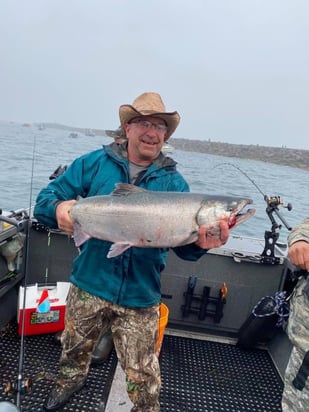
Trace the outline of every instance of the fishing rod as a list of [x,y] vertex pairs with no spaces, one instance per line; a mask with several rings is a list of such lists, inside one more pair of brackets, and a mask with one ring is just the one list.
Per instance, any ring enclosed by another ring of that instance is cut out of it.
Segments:
[[255,187],[262,196],[267,205],[266,212],[272,224],[271,231],[265,231],[264,237],[265,241],[265,245],[264,249],[262,253],[262,257],[261,262],[271,264],[276,264],[280,263],[280,259],[275,256],[275,247],[279,238],[279,234],[277,230],[282,228],[282,225],[277,223],[277,222],[273,215],[274,214],[278,217],[289,232],[292,228],[280,213],[278,207],[281,206],[285,208],[289,211],[293,210],[292,209],[292,204],[290,203],[285,204],[279,195],[266,195],[249,175],[238,166],[232,163],[225,162],[223,163],[218,163],[215,167],[226,165],[234,167],[236,169],[246,177]]
[[265,194],[251,177],[244,171],[238,166],[232,163],[225,162],[219,164],[215,166],[215,168],[219,166],[225,165],[232,166],[244,175],[255,187],[263,197],[267,205],[266,211],[274,227],[279,229],[283,226],[277,224],[272,217],[272,213],[275,212],[282,222],[286,228],[290,231],[292,228],[287,222],[281,214],[279,213],[278,206],[282,206],[286,208],[290,211],[292,210],[292,203],[285,204],[278,195],[270,196]]
[[24,378],[24,367],[25,345],[25,327],[26,307],[27,285],[29,266],[29,248],[30,234],[31,220],[30,218],[32,206],[33,184],[35,151],[36,147],[36,137],[34,136],[33,150],[32,155],[31,180],[29,203],[29,211],[25,218],[27,219],[27,223],[25,227],[26,235],[25,247],[24,270],[24,279],[23,283],[24,289],[22,309],[21,326],[21,337],[18,370],[17,380],[7,382],[5,389],[5,393],[16,392],[16,405],[10,402],[5,401],[0,403],[0,412],[8,412],[21,411],[20,407],[21,405],[21,394],[30,393],[32,389],[32,381],[31,377]]
[[32,382],[31,378],[23,379],[24,356],[25,342],[25,335],[24,337],[25,327],[26,307],[27,285],[29,266],[29,248],[30,236],[31,220],[30,218],[32,206],[33,184],[34,170],[34,166],[36,143],[36,136],[34,136],[33,149],[32,157],[31,178],[31,182],[29,200],[29,217],[27,223],[27,229],[25,247],[26,245],[25,256],[25,268],[24,285],[24,289],[22,311],[21,339],[19,361],[19,365],[17,383],[17,387],[16,404],[19,409],[20,407],[22,394],[31,392],[32,388]]

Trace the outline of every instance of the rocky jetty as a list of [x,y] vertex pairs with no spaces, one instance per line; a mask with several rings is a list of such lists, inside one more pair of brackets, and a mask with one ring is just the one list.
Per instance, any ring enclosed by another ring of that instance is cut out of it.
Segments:
[[304,169],[309,171],[309,150],[294,149],[283,147],[272,147],[256,145],[245,145],[233,144],[209,141],[205,141],[177,138],[170,138],[169,143],[176,149],[187,151],[191,151],[221,156],[249,159],[266,162]]

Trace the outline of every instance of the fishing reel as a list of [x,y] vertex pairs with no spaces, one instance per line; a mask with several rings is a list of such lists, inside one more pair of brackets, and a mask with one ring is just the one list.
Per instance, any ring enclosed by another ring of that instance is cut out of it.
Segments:
[[31,393],[32,389],[32,380],[30,377],[23,379],[20,383],[20,388],[18,380],[14,380],[9,379],[5,385],[4,390],[5,394],[14,394],[18,392],[19,390],[21,394]]
[[287,208],[289,212],[290,211],[292,210],[292,204],[288,203],[286,206],[282,199],[281,201],[280,196],[272,196],[264,195],[264,199],[267,205],[266,212],[272,224],[272,232],[274,232],[278,229],[282,229],[282,225],[277,223],[273,215],[275,213],[277,216],[288,230],[292,229],[290,226],[279,212],[278,206],[281,206]]
[[268,206],[272,208],[274,207],[281,206],[282,206],[288,209],[288,211],[291,211],[292,209],[292,204],[290,203],[289,202],[286,206],[284,203],[281,199],[280,196],[272,196],[264,195],[264,199]]
[[271,231],[265,231],[264,237],[265,241],[265,245],[264,249],[262,253],[262,262],[270,264],[279,264],[281,259],[275,256],[275,247],[279,238],[278,229],[282,229],[282,224],[280,224],[275,220],[274,214],[278,217],[285,227],[290,231],[292,228],[280,213],[278,207],[281,206],[287,208],[290,212],[292,209],[292,204],[290,203],[285,204],[279,196],[273,195],[275,196],[264,195],[264,199],[267,205],[266,212],[272,224]]
[[49,177],[49,180],[53,180],[60,176],[61,175],[66,171],[67,167],[67,165],[61,166],[63,165],[59,165],[55,170]]

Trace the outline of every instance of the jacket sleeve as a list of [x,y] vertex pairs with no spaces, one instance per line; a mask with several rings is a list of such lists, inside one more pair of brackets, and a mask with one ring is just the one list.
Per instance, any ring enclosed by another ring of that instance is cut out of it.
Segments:
[[305,218],[304,220],[291,231],[288,237],[288,245],[290,246],[294,243],[301,240],[309,243],[309,218]]
[[193,243],[187,245],[173,248],[173,252],[174,251],[176,255],[182,259],[190,261],[196,261],[206,254],[209,250],[199,248],[198,246]]
[[87,172],[85,172],[84,156],[75,160],[64,173],[58,177],[39,192],[34,209],[33,215],[38,221],[51,228],[57,228],[56,209],[59,203],[63,201],[75,199],[79,196],[85,197],[87,190]]

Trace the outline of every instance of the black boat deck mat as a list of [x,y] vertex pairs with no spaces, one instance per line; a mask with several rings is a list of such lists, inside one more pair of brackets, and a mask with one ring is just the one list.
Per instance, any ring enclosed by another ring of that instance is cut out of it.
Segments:
[[258,349],[250,350],[245,350],[233,345],[222,343],[169,336],[165,336],[163,342],[160,358],[162,377],[161,412],[269,412],[281,412],[281,400],[283,385],[282,381],[267,351]]
[[[50,334],[45,335],[31,336],[25,336],[25,350],[23,379],[25,380],[30,377],[33,381],[31,393],[22,394],[20,407],[23,412],[38,412],[43,410],[42,406],[51,389],[57,375],[60,354],[61,348],[54,335]],[[72,398],[61,410],[66,411],[77,412],[104,411],[117,364],[117,359],[114,349],[108,359],[101,364],[96,366],[91,366],[85,386],[77,393]],[[19,356],[20,348],[20,338],[17,333],[17,329],[14,324],[2,331],[0,338],[0,366],[1,388],[0,401],[9,401],[15,403],[16,394],[12,393],[6,394],[4,388],[10,380],[16,387],[16,382],[18,371]]]
[[[281,379],[277,372],[267,351],[256,349],[247,351],[229,344],[165,335],[163,342],[160,358],[162,377],[161,412],[281,412],[280,404],[283,386]],[[33,381],[32,391],[21,396],[21,409],[25,412],[42,412],[42,405],[49,392],[57,374],[60,351],[60,346],[53,335],[26,336],[23,379],[31,377]],[[111,355],[103,364],[90,368],[86,384],[81,391],[74,395],[62,410],[74,412],[104,412],[117,362],[115,351],[112,351]],[[8,401],[15,402],[16,393],[5,394],[4,387],[9,381],[16,383],[19,362],[20,340],[15,326],[3,329],[0,339],[0,373],[2,386],[0,396],[0,401]]]

